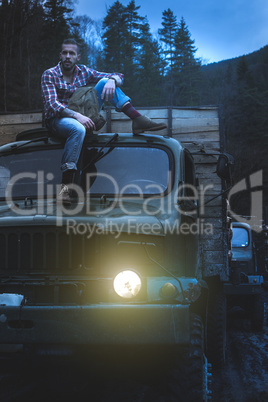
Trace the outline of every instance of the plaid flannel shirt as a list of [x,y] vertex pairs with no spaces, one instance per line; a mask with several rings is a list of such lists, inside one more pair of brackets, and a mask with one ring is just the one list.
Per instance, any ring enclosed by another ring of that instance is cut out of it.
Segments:
[[118,80],[122,81],[117,83],[120,84],[123,82],[123,74],[117,73],[106,73],[93,70],[84,65],[76,65],[74,70],[73,81],[71,84],[65,82],[60,66],[60,62],[58,65],[45,71],[42,76],[41,81],[41,89],[44,106],[44,116],[45,120],[60,116],[60,112],[68,106],[69,97],[70,98],[77,88],[91,84],[95,84],[102,78],[107,77],[107,78],[116,76]]

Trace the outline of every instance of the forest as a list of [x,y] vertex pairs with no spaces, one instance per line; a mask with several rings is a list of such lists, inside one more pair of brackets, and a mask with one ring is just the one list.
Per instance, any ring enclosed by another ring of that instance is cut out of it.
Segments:
[[[152,35],[148,19],[139,14],[139,8],[133,0],[125,6],[119,1],[115,1],[107,10],[105,18],[94,22],[88,15],[77,16],[74,11],[74,0],[1,0],[0,5],[0,46],[2,57],[0,80],[0,113],[41,110],[40,79],[43,71],[58,63],[61,44],[64,38],[73,37],[79,42],[81,49],[81,63],[100,71],[125,73],[124,89],[132,99],[135,106],[182,106],[221,105],[223,126],[226,136],[226,149],[236,158],[234,179],[236,182],[248,177],[254,172],[263,171],[264,204],[268,205],[267,183],[268,119],[268,45],[248,55],[242,55],[236,58],[206,65],[196,55],[197,47],[183,16],[176,16],[170,8],[163,10],[161,25],[156,36]],[[239,214],[249,215],[249,191],[238,195],[235,203]]]

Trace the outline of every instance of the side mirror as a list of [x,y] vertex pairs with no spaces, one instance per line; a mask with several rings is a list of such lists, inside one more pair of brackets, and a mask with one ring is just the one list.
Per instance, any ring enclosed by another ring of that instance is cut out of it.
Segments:
[[226,180],[228,182],[232,182],[232,179],[234,167],[234,157],[231,155],[227,153],[224,153],[220,154],[218,159],[216,172],[218,176],[222,179]]

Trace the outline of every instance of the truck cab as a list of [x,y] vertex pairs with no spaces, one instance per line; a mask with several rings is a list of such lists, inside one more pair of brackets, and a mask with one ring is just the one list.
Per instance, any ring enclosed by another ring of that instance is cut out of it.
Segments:
[[[121,134],[107,134],[91,135],[86,138],[76,177],[72,187],[74,204],[68,208],[55,202],[61,179],[60,165],[63,144],[44,129],[21,133],[15,142],[0,147],[0,247],[2,256],[0,264],[0,312],[1,320],[0,343],[4,345],[21,345],[22,350],[44,350],[62,353],[62,347],[74,354],[82,345],[87,349],[98,347],[145,347],[166,348],[181,375],[176,380],[190,400],[207,400],[207,379],[208,367],[204,346],[204,331],[208,293],[207,283],[202,279],[198,242],[198,192],[196,188],[195,167],[190,153],[177,140],[164,136]],[[193,380],[191,372],[196,372]]]

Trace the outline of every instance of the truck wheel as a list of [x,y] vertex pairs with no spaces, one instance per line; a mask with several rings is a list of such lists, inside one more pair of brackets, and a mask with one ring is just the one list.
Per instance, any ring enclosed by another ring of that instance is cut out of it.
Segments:
[[198,315],[192,313],[190,320],[190,340],[189,347],[180,355],[176,364],[176,368],[173,372],[172,379],[175,383],[172,387],[173,394],[175,394],[178,399],[187,402],[203,402],[208,400],[208,373],[207,360],[204,354],[204,334],[202,320]]
[[262,294],[253,296],[253,300],[252,301],[250,315],[251,325],[251,329],[254,331],[261,331],[263,330],[264,320],[264,302],[262,299]]
[[222,292],[217,294],[209,301],[208,314],[207,339],[207,354],[209,363],[214,367],[220,368],[224,366],[226,354],[226,321],[227,323],[226,314],[226,296]]

